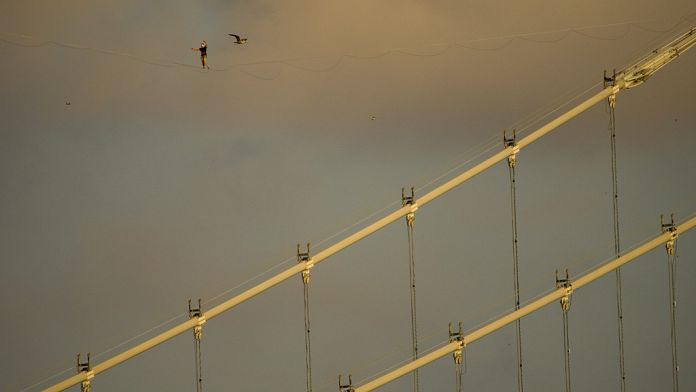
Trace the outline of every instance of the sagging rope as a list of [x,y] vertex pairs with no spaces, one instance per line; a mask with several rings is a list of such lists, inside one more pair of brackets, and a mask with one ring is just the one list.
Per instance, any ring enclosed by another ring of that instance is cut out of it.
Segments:
[[672,361],[673,392],[679,392],[679,382],[678,377],[679,369],[677,353],[676,309],[676,281],[675,283],[677,269],[676,263],[677,259],[676,242],[678,234],[672,213],[670,223],[664,223],[661,215],[661,226],[662,232],[667,232],[671,233],[671,237],[666,243],[669,288],[670,310],[670,331],[671,339]]
[[305,263],[309,266],[303,271],[301,276],[303,284],[304,300],[304,326],[305,348],[306,380],[306,392],[312,392],[312,373],[311,350],[311,342],[310,335],[311,331],[309,303],[309,285],[311,274],[310,270],[311,266],[310,245],[308,242],[306,252],[300,252],[300,245],[297,243],[297,259],[298,263]]
[[[414,225],[415,217],[414,212],[417,208],[415,201],[414,188],[412,187],[410,196],[406,196],[404,188],[402,188],[402,206],[412,205],[412,212],[406,215],[407,232],[408,232],[410,288],[411,322],[412,348],[412,360],[418,359],[417,315],[416,306],[416,292],[415,269],[414,230]],[[413,391],[418,392],[419,388],[418,371],[417,369],[413,371]]]
[[[515,310],[519,310],[520,304],[519,271],[518,254],[518,240],[517,225],[516,202],[516,176],[515,169],[517,160],[516,155],[519,150],[516,143],[516,130],[513,129],[513,133],[512,138],[508,139],[504,131],[503,140],[504,148],[512,147],[512,152],[508,157],[508,162],[510,186],[512,243],[513,265],[513,283],[515,298]],[[516,332],[517,362],[517,388],[518,392],[523,392],[524,388],[523,383],[522,341],[521,328],[521,323],[519,319],[515,323]]]
[[565,379],[565,392],[571,392],[571,379],[570,356],[570,351],[569,330],[568,313],[570,308],[573,289],[569,277],[567,268],[566,270],[564,279],[558,279],[558,272],[556,269],[556,289],[563,288],[565,289],[565,295],[560,299],[560,303],[562,311],[563,327],[564,353]]
[[197,318],[199,322],[193,329],[194,339],[195,371],[196,381],[196,392],[202,392],[202,361],[201,348],[202,326],[205,322],[205,318],[203,315],[201,305],[201,299],[198,299],[198,308],[191,308],[191,300],[189,300],[188,304],[189,319]]

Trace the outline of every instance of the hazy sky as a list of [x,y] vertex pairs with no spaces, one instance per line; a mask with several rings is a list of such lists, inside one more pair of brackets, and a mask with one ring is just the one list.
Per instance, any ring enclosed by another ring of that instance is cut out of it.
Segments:
[[[372,213],[397,208],[401,186],[416,186],[420,195],[501,148],[502,129],[542,124],[539,116],[584,91],[599,91],[603,69],[621,68],[696,23],[694,1],[415,1],[75,1],[38,1],[0,2],[0,245],[2,313],[0,390],[17,391],[68,368],[67,372],[29,390],[37,390],[74,374],[74,354],[91,352],[95,364],[185,319],[187,299],[203,298],[206,309],[272,275],[266,270],[294,256],[296,242],[314,242],[318,251],[365,224],[319,243]],[[608,114],[603,103],[520,152],[517,175],[521,299],[525,302],[553,287],[555,268],[578,274],[613,256]],[[447,323],[462,321],[468,330],[513,308],[508,166],[502,163],[417,212],[415,231],[420,347],[427,349],[447,340]],[[311,296],[314,391],[334,391],[339,372],[364,381],[411,356],[406,228],[401,220],[313,269]],[[686,53],[641,86],[618,95],[617,124],[622,249],[658,234],[660,213],[674,212],[679,222],[696,212],[696,164],[692,156],[696,138],[696,52]],[[298,276],[204,325],[203,368],[205,390],[305,390],[302,287]],[[671,383],[666,255],[659,248],[623,269],[627,382],[630,391],[668,390]],[[575,293],[570,315],[571,361],[574,390],[617,391],[618,373],[614,279],[613,274]],[[94,378],[93,391],[194,391],[193,335],[188,333]],[[525,384],[529,391],[557,391],[563,388],[561,309],[556,303],[522,320]],[[696,328],[696,233],[679,237],[678,322],[681,390],[696,390]],[[482,391],[516,390],[514,329],[509,327],[469,346],[464,389]],[[421,392],[454,390],[454,366],[449,356],[421,370]],[[194,48],[207,39],[211,71],[201,71]],[[109,353],[105,351],[179,314],[178,318]],[[411,387],[409,376],[382,388],[399,392]],[[247,45],[234,45],[227,32],[249,37]],[[442,174],[463,162],[470,162],[434,182]]]

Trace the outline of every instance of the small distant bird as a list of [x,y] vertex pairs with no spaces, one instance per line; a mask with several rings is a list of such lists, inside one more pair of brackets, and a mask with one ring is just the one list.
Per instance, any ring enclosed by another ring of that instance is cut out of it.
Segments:
[[376,116],[372,115],[370,116],[370,120],[375,120],[376,118]]
[[247,42],[247,38],[242,38],[238,35],[234,34],[228,34],[228,35],[233,37],[236,39],[235,44],[244,44]]
[[65,104],[66,106],[70,106],[71,104],[71,102],[70,101],[66,101]]

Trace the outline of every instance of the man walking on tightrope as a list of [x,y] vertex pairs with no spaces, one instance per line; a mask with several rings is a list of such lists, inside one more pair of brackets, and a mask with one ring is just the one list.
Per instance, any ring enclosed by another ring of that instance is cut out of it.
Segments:
[[204,41],[202,41],[200,47],[198,48],[190,48],[194,51],[199,51],[200,53],[200,57],[203,70],[204,69],[210,69],[208,65],[207,64],[207,43],[204,39]]

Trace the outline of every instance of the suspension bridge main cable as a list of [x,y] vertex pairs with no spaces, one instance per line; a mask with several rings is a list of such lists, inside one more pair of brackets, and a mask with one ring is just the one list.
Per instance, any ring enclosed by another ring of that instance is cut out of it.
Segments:
[[[390,224],[438,198],[511,155],[515,148],[507,147],[490,157],[427,193],[410,205],[403,206],[369,225],[319,252],[309,260],[291,267],[203,313],[199,318],[188,320],[94,366],[91,374],[95,375],[105,371],[178,335],[222,313],[321,262]],[[584,101],[518,141],[516,148],[524,148],[613,94],[617,94],[621,90],[639,86],[648,78],[674,59],[696,44],[696,28],[692,28],[687,32],[680,35],[631,66],[620,72],[614,85],[606,87]],[[49,392],[63,390],[84,380],[87,375],[77,374],[45,389]]]
[[[514,311],[514,307],[508,307],[506,310],[489,316],[479,310],[474,314],[467,310],[467,318],[471,320],[480,320],[467,328],[469,332],[480,328],[506,315],[510,312]],[[410,355],[407,357],[400,357],[398,362],[362,378],[357,384],[362,384],[381,376],[397,368],[410,362]],[[424,350],[419,350],[422,355],[427,354],[452,341],[441,339],[441,330],[435,334],[433,331],[429,333],[429,340],[438,340],[438,343]],[[556,287],[543,291],[521,303],[521,306],[525,306],[541,298],[554,291]],[[493,301],[495,305],[487,308],[496,308],[505,307],[509,300],[509,295],[501,295],[498,293],[497,300]],[[606,260],[581,269],[578,275],[584,275],[610,261]],[[632,249],[639,246],[653,238],[652,234],[637,241],[629,246],[628,249]],[[579,258],[574,258],[572,262],[566,264],[570,270],[576,267],[580,268],[584,263]],[[467,351],[465,346],[462,350],[463,364],[463,374],[467,374]],[[319,390],[327,389],[328,385],[335,385],[335,376],[324,378],[332,382],[325,382]],[[391,353],[401,352],[406,345],[398,344],[392,347]],[[364,373],[373,368],[363,361],[358,369],[363,369]],[[538,283],[548,282],[548,278],[543,276],[538,276],[533,280]],[[373,361],[369,364],[373,365],[386,358],[391,355],[390,354],[380,356],[379,360]],[[353,368],[353,374],[360,373],[354,366]],[[688,215],[691,217],[696,217],[696,213]],[[532,284],[532,287],[538,287],[538,284]],[[611,241],[605,245],[612,246]],[[475,314],[485,318],[476,317]],[[439,339],[435,336],[440,335]]]
[[503,316],[463,336],[462,340],[454,340],[422,356],[418,359],[405,364],[355,388],[354,392],[366,392],[371,391],[451,353],[455,353],[470,344],[514,322],[518,319],[530,314],[559,299],[563,307],[563,298],[568,298],[567,304],[570,305],[570,296],[577,290],[589,284],[620,267],[632,261],[663,244],[667,244],[675,238],[677,233],[683,234],[696,226],[696,216],[692,216],[669,232],[664,232],[630,250],[620,257],[611,260],[583,274],[572,280],[568,279],[568,284],[559,287],[522,307]]

